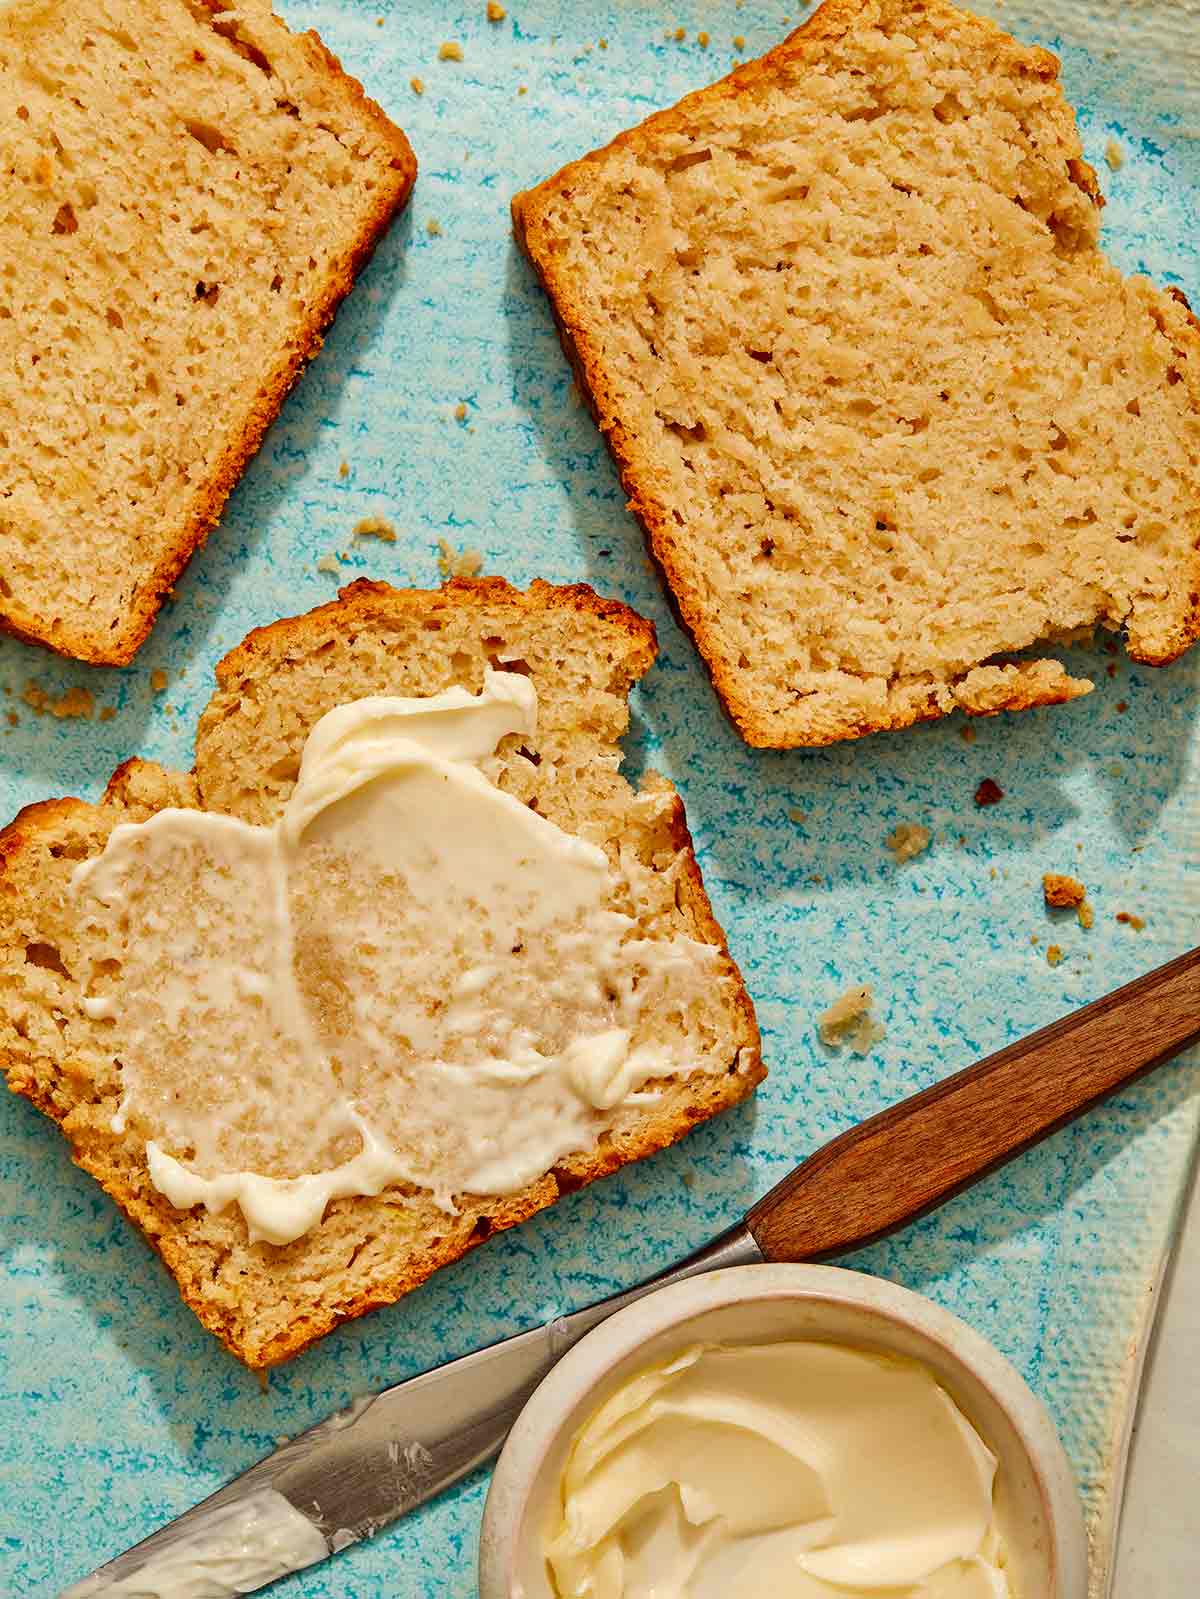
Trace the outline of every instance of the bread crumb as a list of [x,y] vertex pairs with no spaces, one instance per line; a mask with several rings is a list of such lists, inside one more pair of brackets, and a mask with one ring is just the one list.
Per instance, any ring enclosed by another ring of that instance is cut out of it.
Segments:
[[745,51],[745,38],[741,35],[736,35],[732,41],[734,49],[740,53]]
[[1004,791],[991,778],[985,778],[976,789],[974,796],[975,805],[982,808],[998,803],[1004,797]]
[[849,988],[816,1018],[820,1038],[828,1047],[838,1047],[845,1042],[856,1055],[866,1055],[874,1045],[886,1035],[886,1028],[872,1017],[871,1012],[874,1001],[871,986],[864,984]]
[[1110,137],[1105,147],[1105,159],[1110,169],[1114,172],[1120,171],[1124,164],[1124,154],[1121,146],[1116,139]]
[[1113,661],[1106,664],[1106,675],[1110,678],[1115,678],[1118,670],[1118,663]]
[[426,233],[432,237],[442,236],[442,228],[436,219],[430,218],[426,224]]
[[1030,941],[1031,945],[1036,946],[1041,942],[1037,934],[1030,934]]
[[608,46],[607,38],[601,37],[598,41],[598,47],[602,50],[607,50]]
[[1145,927],[1146,923],[1144,919],[1133,913],[1122,911],[1115,914],[1117,922],[1130,926],[1135,931],[1140,931]]
[[6,714],[6,719],[11,727],[16,727],[19,723],[20,718],[16,711],[10,709]]
[[438,59],[442,61],[451,61],[460,62],[464,59],[462,45],[454,41],[445,41],[438,48]]
[[340,478],[347,478],[350,473],[349,463],[344,460],[339,463],[338,473]]
[[960,736],[964,742],[969,744],[975,742],[976,738],[976,730],[974,726],[968,723],[960,728]]
[[440,552],[437,563],[440,572],[444,578],[458,577],[467,578],[476,576],[483,565],[483,557],[481,552],[475,549],[456,550],[446,539],[439,537],[437,542]]
[[991,879],[995,879],[999,876],[997,870],[994,866],[990,868],[990,875]]
[[455,419],[461,422],[465,420],[467,416],[467,407],[465,403],[461,402],[455,406],[453,414]]
[[527,94],[528,90],[526,85],[520,84],[517,91],[518,96],[523,96]]
[[790,821],[797,825],[803,825],[807,820],[807,813],[800,809],[794,808],[790,808],[787,814]]
[[1077,917],[1081,927],[1086,930],[1091,929],[1094,924],[1094,908],[1088,900],[1084,899],[1076,908]]
[[1042,879],[1044,901],[1049,908],[1075,908],[1086,901],[1086,887],[1076,879],[1068,875],[1055,873],[1045,873]]
[[38,715],[50,714],[58,719],[75,718],[89,719],[93,716],[94,700],[90,689],[77,687],[66,690],[58,699],[54,699],[34,681],[29,680],[20,697]]
[[100,722],[110,722],[116,717],[116,707],[111,705],[106,705],[101,707],[98,714],[98,718]]
[[418,95],[423,95],[425,86],[422,79],[414,76],[410,80],[410,87],[413,92]]
[[382,28],[385,24],[386,18],[380,15],[376,20],[376,26]]
[[709,44],[709,36],[707,32],[702,31],[697,34],[697,42],[702,49],[707,49]]
[[497,0],[488,0],[486,11],[487,20],[492,23],[498,23],[504,21],[507,13],[503,5],[499,4]]
[[1115,708],[1118,713],[1128,712],[1129,706],[1127,701],[1122,700],[1117,702]]
[[152,690],[155,694],[160,694],[165,691],[168,684],[168,674],[161,668],[156,668],[151,673],[150,682]]
[[354,537],[376,537],[385,542],[396,542],[396,536],[395,526],[387,519],[380,517],[364,517],[355,524],[352,531]]
[[676,42],[683,42],[686,37],[686,30],[678,26],[674,32],[673,37]]
[[1050,944],[1046,950],[1046,959],[1049,966],[1055,967],[1062,962],[1065,957],[1062,948],[1056,944]]
[[886,846],[892,853],[897,864],[901,864],[916,857],[929,846],[932,836],[930,829],[921,824],[911,823],[900,823],[885,840]]
[[326,553],[319,558],[316,563],[317,572],[338,574],[340,571],[339,561],[334,553]]

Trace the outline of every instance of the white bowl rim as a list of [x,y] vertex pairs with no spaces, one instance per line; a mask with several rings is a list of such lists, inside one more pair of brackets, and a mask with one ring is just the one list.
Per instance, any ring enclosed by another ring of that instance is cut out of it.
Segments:
[[1056,1580],[1052,1599],[1082,1599],[1088,1592],[1088,1544],[1074,1475],[1048,1412],[1013,1365],[985,1338],[957,1316],[911,1289],[868,1274],[833,1266],[770,1264],[726,1267],[656,1289],[599,1324],[563,1356],[527,1401],[505,1444],[489,1485],[481,1532],[479,1566],[481,1599],[517,1599],[514,1569],[528,1502],[541,1464],[588,1393],[648,1341],[707,1312],[742,1303],[794,1300],[862,1311],[927,1339],[978,1382],[1008,1419],[1027,1456],[1051,1533]]

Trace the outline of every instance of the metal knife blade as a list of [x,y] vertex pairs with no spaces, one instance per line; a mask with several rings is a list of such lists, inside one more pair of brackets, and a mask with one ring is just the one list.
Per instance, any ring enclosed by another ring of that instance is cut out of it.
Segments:
[[162,1599],[188,1581],[187,1592],[199,1599],[235,1599],[352,1546],[444,1490],[496,1455],[526,1400],[560,1357],[587,1332],[628,1303],[665,1284],[720,1267],[762,1262],[763,1257],[747,1228],[741,1224],[677,1266],[626,1292],[414,1377],[356,1403],[293,1438],[202,1502],[63,1592],[59,1599]]

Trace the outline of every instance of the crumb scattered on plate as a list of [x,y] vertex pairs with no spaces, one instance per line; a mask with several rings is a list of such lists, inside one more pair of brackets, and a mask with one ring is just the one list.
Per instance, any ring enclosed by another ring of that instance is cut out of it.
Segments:
[[430,218],[426,223],[426,231],[429,236],[433,237],[440,236],[443,232],[440,224],[436,219]]
[[354,537],[375,537],[384,542],[396,542],[396,531],[394,525],[386,518],[369,516],[361,519],[355,524],[352,531]]
[[1125,159],[1123,149],[1116,139],[1110,137],[1105,147],[1105,160],[1111,170],[1116,173],[1123,167]]
[[921,853],[929,846],[932,836],[930,829],[921,824],[903,822],[898,824],[891,834],[885,840],[887,848],[891,851],[897,863],[901,864],[914,858]]
[[974,795],[974,802],[980,808],[996,804],[1004,797],[1004,792],[995,781],[986,777],[978,786]]
[[1129,926],[1135,931],[1141,931],[1146,924],[1143,918],[1133,913],[1122,911],[1115,914],[1117,922]]
[[166,671],[161,668],[157,668],[152,671],[150,679],[151,688],[155,694],[161,694],[168,686],[168,676]]
[[316,568],[318,572],[336,574],[340,572],[340,565],[337,557],[334,553],[330,552],[321,556],[316,563]]
[[465,421],[468,413],[466,403],[460,402],[455,407],[453,413],[455,420],[460,421]]
[[498,0],[488,0],[486,11],[487,20],[492,23],[498,23],[504,21],[507,14],[504,6],[498,3]]
[[1055,908],[1074,908],[1086,899],[1086,888],[1082,883],[1069,875],[1056,873],[1045,873],[1042,880],[1044,900],[1047,906]]
[[1056,944],[1050,944],[1046,950],[1046,959],[1049,966],[1055,967],[1065,959],[1064,952],[1060,946]]
[[461,44],[455,41],[445,41],[438,48],[438,59],[442,61],[450,61],[461,62],[463,58],[463,50]]
[[459,551],[444,538],[439,538],[437,542],[439,547],[438,568],[443,577],[472,577],[478,574],[483,564],[483,557],[480,551],[470,548]]
[[807,813],[800,809],[796,808],[790,808],[787,813],[790,821],[797,825],[803,825],[807,820]]
[[863,984],[850,987],[817,1017],[817,1027],[821,1041],[832,1048],[846,1043],[854,1054],[865,1055],[886,1035],[886,1028],[872,1016],[873,994],[870,985]]
[[410,87],[413,92],[418,95],[423,95],[425,86],[422,79],[414,76],[410,80]]
[[94,699],[90,689],[79,687],[68,689],[56,700],[34,681],[30,680],[26,684],[21,695],[22,700],[39,716],[49,714],[59,719],[74,718],[91,719],[94,709]]

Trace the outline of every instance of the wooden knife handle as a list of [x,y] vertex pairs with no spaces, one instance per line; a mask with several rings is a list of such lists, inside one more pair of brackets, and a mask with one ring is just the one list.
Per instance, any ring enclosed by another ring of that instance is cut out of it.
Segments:
[[809,1157],[750,1210],[745,1220],[765,1258],[777,1262],[811,1261],[842,1254],[876,1240],[930,1210],[1074,1118],[1139,1075],[1169,1059],[1200,1038],[1200,949],[1195,950],[852,1128]]

